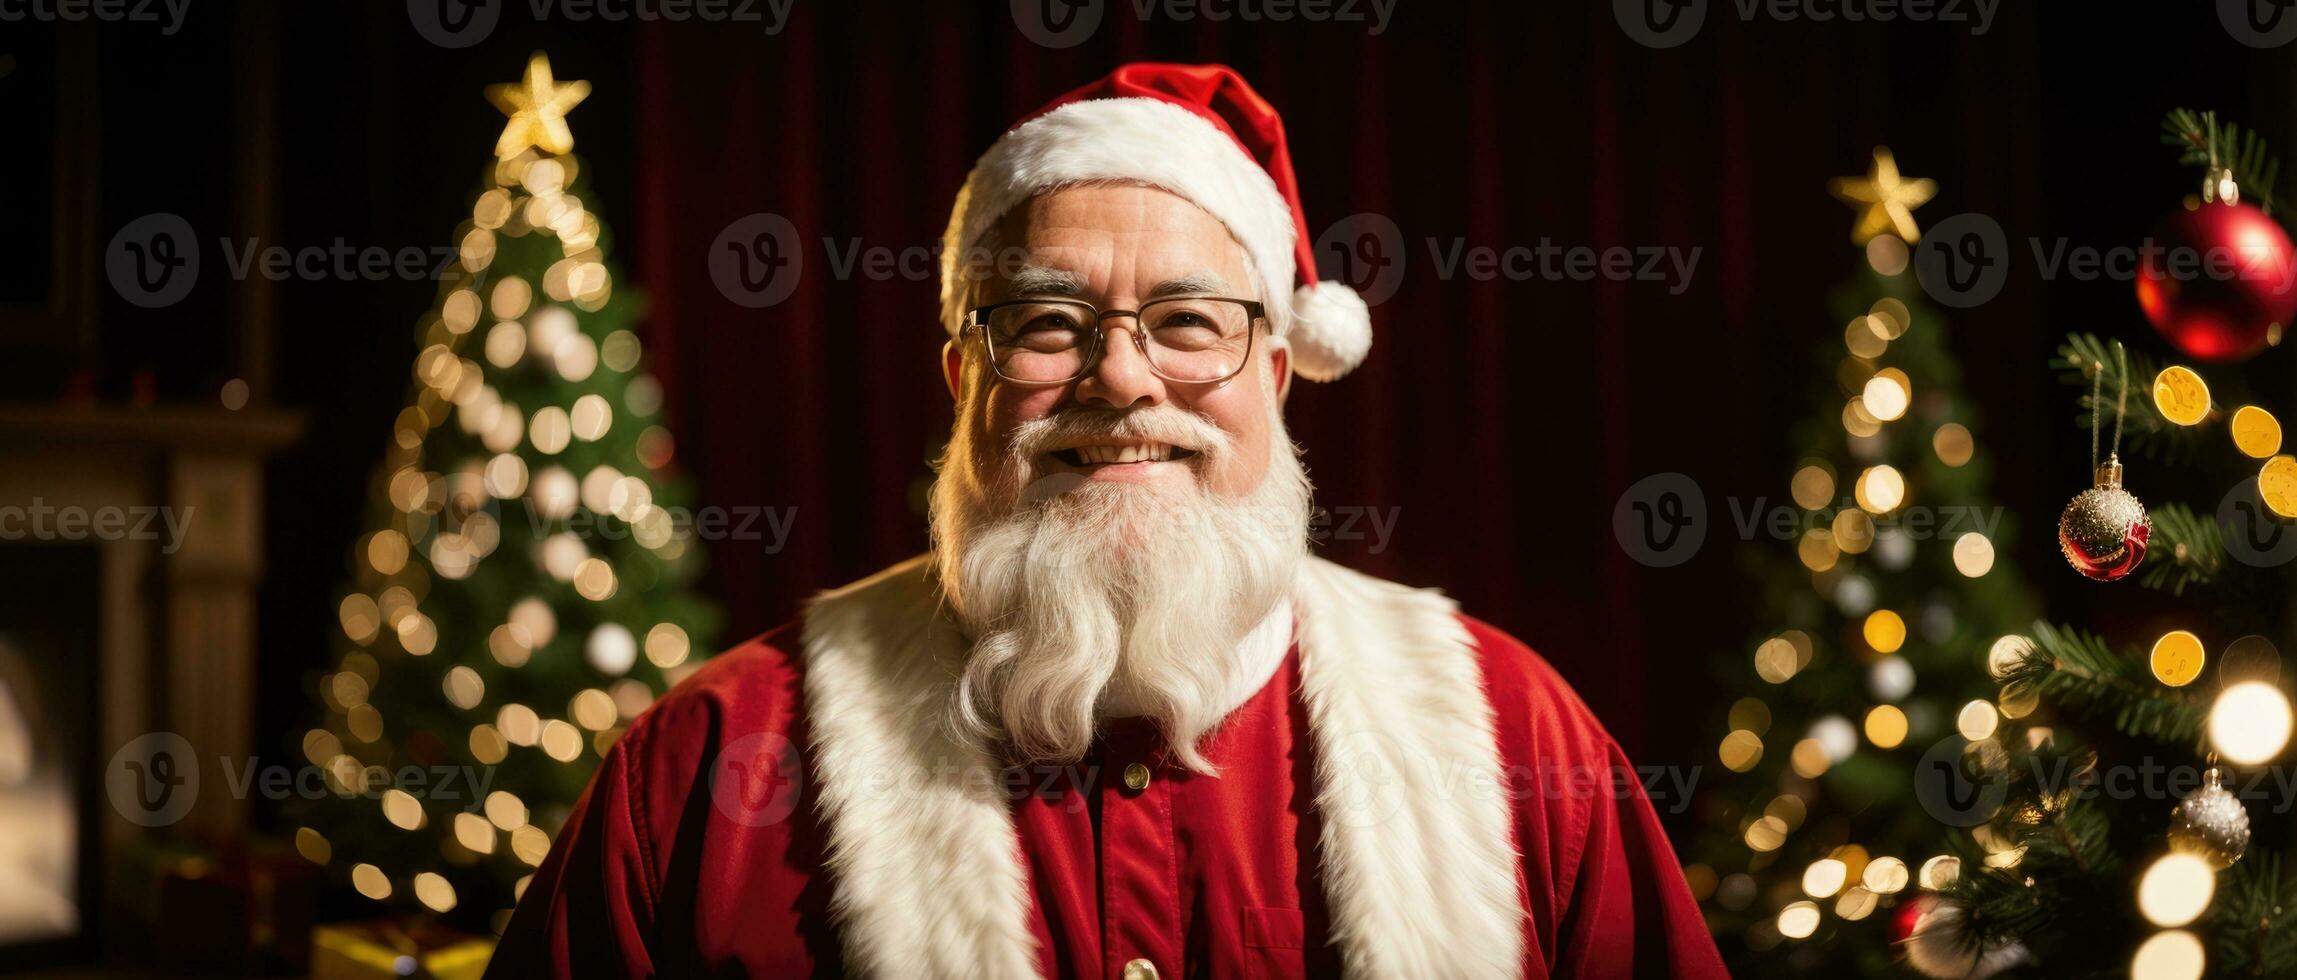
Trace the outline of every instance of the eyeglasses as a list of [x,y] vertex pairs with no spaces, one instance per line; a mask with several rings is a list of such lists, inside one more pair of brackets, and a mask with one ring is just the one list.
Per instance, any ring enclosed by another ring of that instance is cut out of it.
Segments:
[[1110,317],[1134,317],[1139,325],[1130,334],[1154,374],[1168,381],[1195,384],[1225,382],[1240,372],[1250,357],[1256,325],[1266,317],[1261,302],[1223,297],[1169,297],[1146,302],[1139,310],[1100,310],[1087,302],[1064,299],[1024,299],[977,307],[968,313],[966,329],[980,331],[996,374],[1007,383],[1059,386],[1089,375],[1105,352],[1103,320]]

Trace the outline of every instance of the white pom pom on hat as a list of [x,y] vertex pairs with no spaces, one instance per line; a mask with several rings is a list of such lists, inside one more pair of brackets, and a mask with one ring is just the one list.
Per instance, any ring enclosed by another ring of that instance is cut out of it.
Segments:
[[1095,181],[1136,181],[1187,198],[1222,222],[1250,256],[1277,335],[1287,338],[1295,372],[1312,381],[1330,381],[1345,375],[1365,359],[1372,341],[1368,307],[1346,284],[1318,280],[1280,117],[1237,73],[1226,66],[1135,63],[1053,101],[1009,131],[980,158],[960,192],[942,246],[942,293],[946,324],[954,333],[965,294],[960,258],[1010,209],[1046,190]]

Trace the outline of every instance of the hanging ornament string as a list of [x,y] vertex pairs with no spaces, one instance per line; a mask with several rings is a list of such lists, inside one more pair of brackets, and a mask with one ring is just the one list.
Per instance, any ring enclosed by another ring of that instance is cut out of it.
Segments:
[[[2115,426],[2110,459],[2113,466],[2119,469],[2118,444],[2121,437],[2126,410],[2129,374],[2125,347],[2116,340],[2115,350],[2119,375],[2119,392],[2117,397]],[[2099,455],[2099,417],[2102,411],[2102,398],[2103,363],[2098,363],[2093,370],[2093,392],[2091,402],[2091,428],[2090,461],[2093,472],[2101,470]]]
[[2091,459],[2094,485],[2071,501],[2061,516],[2059,535],[2062,553],[2078,572],[2096,581],[2115,581],[2128,575],[2143,560],[2150,535],[2150,520],[2141,502],[2122,488],[2123,467],[2117,455],[2125,416],[2129,373],[2125,348],[2116,341],[2115,348],[2119,380],[2113,441],[2102,464],[2099,458],[2104,362],[2094,365],[2091,407]]

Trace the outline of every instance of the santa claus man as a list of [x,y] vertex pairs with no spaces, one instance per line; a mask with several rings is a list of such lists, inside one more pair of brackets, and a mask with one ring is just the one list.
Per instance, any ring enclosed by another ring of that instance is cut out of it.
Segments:
[[958,410],[931,498],[932,552],[815,599],[801,619],[722,655],[661,700],[615,746],[529,886],[494,959],[493,974],[979,977],[1711,975],[1721,966],[1657,819],[1619,748],[1553,669],[1518,641],[1460,613],[1447,598],[1353,572],[1308,554],[1309,483],[1281,412],[1293,379],[1337,379],[1367,355],[1371,334],[1364,304],[1342,285],[1317,282],[1282,126],[1272,108],[1227,67],[1134,64],[1057,100],[998,139],[960,189],[943,248],[943,373]]

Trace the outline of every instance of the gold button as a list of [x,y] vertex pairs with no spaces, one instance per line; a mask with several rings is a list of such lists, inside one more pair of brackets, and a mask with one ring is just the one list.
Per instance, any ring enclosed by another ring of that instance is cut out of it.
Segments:
[[[1124,980],[1157,980],[1159,974],[1153,963],[1146,959],[1138,958],[1126,962],[1122,974]],[[1136,764],[1128,769],[1128,774],[1132,768],[1141,768]]]
[[[1126,787],[1136,791],[1143,789],[1150,782],[1150,772],[1146,766],[1136,762],[1127,765],[1123,772],[1123,780]],[[1145,976],[1154,977],[1153,965]],[[1132,976],[1130,963],[1127,965],[1127,977]],[[1146,965],[1146,960],[1135,960],[1134,963]]]

